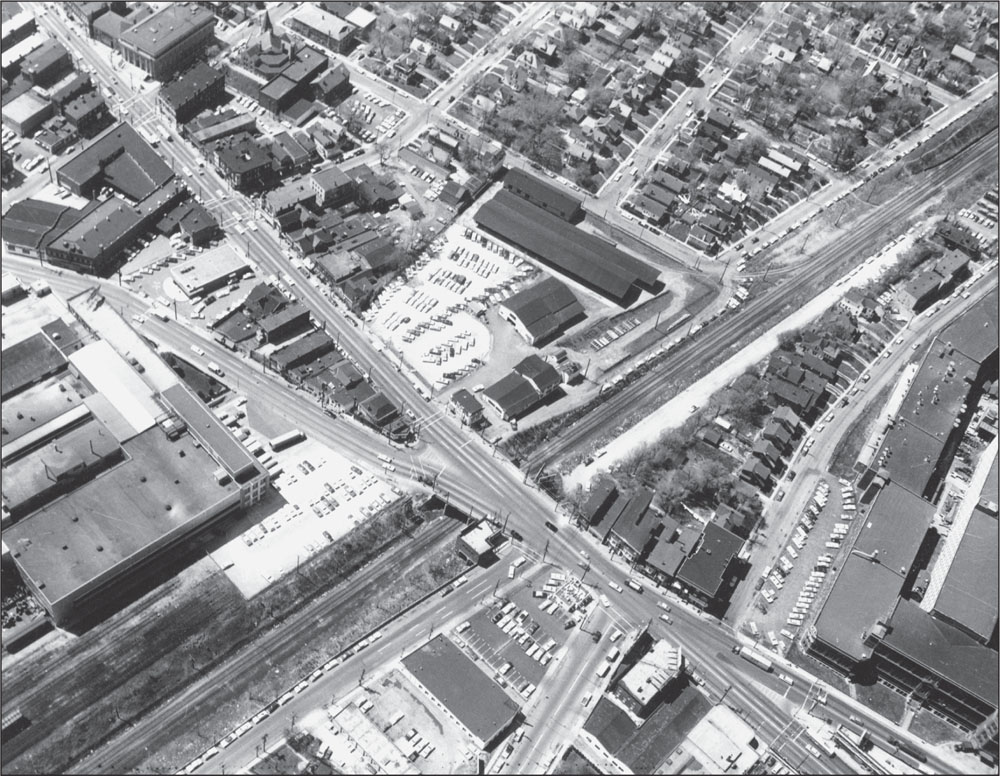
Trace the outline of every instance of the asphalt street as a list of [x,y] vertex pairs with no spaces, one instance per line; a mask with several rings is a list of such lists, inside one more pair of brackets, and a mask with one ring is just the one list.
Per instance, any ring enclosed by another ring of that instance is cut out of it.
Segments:
[[[413,411],[421,422],[421,446],[404,454],[427,468],[441,466],[438,487],[460,506],[507,521],[524,536],[524,545],[567,569],[580,559],[580,550],[587,547],[593,556],[586,580],[603,588],[608,580],[622,580],[626,572],[585,537],[567,526],[566,517],[556,517],[551,499],[525,484],[522,472],[493,455],[486,444],[470,438],[451,418],[442,419],[438,405],[426,403],[415,390],[411,379],[378,353],[350,315],[298,275],[269,226],[246,235],[251,258],[266,273],[289,274],[300,279],[294,290],[333,336],[340,336],[341,346],[369,368],[374,384]],[[723,624],[675,605],[676,616],[668,634],[689,649],[710,686],[740,708],[764,737],[784,735],[789,715],[758,682],[746,682],[747,668],[728,657],[734,636]],[[309,435],[357,455],[357,459],[377,467],[375,456],[389,445],[354,423],[327,418],[312,400],[210,341],[203,346],[243,391],[252,391],[277,405]],[[138,722],[84,764],[110,772],[140,760],[163,726],[177,723],[185,709],[197,708],[197,693],[206,693],[225,676],[214,674]],[[253,217],[254,201],[230,191],[212,169],[190,176],[189,182],[212,206],[225,223],[238,212]],[[99,80],[126,100],[132,98],[125,83],[114,83],[112,69],[53,12],[40,17],[40,24],[70,39],[74,52],[97,68]],[[650,590],[641,596],[628,591],[615,599],[615,612],[635,627],[649,621],[658,629],[656,593]],[[141,328],[164,346],[184,353],[193,339],[205,337],[178,323],[149,320]],[[732,344],[738,331],[726,331],[701,339],[678,363],[712,358]],[[173,142],[160,144],[161,153],[179,169],[197,169],[200,156],[177,134]],[[58,292],[95,285],[95,280],[54,274],[50,267],[23,266],[24,275],[46,276]],[[471,584],[441,605],[455,609],[422,611],[422,622],[474,605],[476,587]],[[101,283],[110,302],[129,315],[147,307],[129,293],[108,282]],[[543,759],[563,730],[554,728],[532,740],[526,757],[533,763]],[[848,254],[837,246],[803,272],[803,279],[815,278]],[[412,136],[437,115],[434,110],[415,111],[411,99],[405,103],[412,111],[401,137]],[[868,229],[885,229],[912,200],[904,196],[897,206],[880,209]],[[150,94],[131,104],[139,121],[158,122]],[[986,153],[977,148],[942,181],[983,165]],[[741,321],[763,320],[781,308],[773,298]],[[415,631],[396,638],[387,635],[380,651],[414,643]],[[809,755],[796,739],[786,743],[789,751],[808,762]],[[672,368],[638,384],[655,390]],[[817,772],[834,772],[834,764],[818,761],[806,767]],[[286,623],[279,631],[293,644],[297,631]],[[400,476],[419,473],[409,464],[399,471]],[[571,686],[569,696],[583,692],[579,684]],[[544,526],[547,520],[558,524],[555,533]],[[340,683],[340,668],[328,680]],[[457,81],[440,94],[459,88]],[[237,752],[242,739],[227,750]],[[576,441],[593,433],[593,426]],[[246,738],[259,736],[255,729]]]

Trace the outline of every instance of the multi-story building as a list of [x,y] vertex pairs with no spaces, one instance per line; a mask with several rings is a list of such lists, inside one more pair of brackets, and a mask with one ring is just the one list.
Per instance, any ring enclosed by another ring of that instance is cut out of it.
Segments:
[[276,163],[270,152],[247,133],[241,133],[218,140],[211,149],[214,162],[222,175],[232,187],[242,191],[250,191],[268,187],[276,178]]
[[158,102],[163,112],[179,125],[187,122],[200,112],[217,104],[225,97],[225,73],[203,62],[199,62],[171,81],[162,86],[157,96]]
[[118,41],[118,47],[126,61],[140,68],[157,80],[166,80],[176,72],[190,66],[203,52],[214,37],[215,17],[212,12],[194,3],[166,3],[160,10],[122,33]]
[[357,27],[334,14],[330,14],[313,4],[302,4],[285,22],[288,28],[336,53],[348,53],[356,42],[357,36]]
[[72,69],[72,60],[68,51],[60,42],[50,39],[26,57],[21,66],[21,72],[34,86],[47,87],[55,83],[66,73]]
[[110,123],[113,119],[102,95],[97,91],[88,91],[72,99],[63,106],[62,112],[71,127],[82,137],[88,138],[94,136]]

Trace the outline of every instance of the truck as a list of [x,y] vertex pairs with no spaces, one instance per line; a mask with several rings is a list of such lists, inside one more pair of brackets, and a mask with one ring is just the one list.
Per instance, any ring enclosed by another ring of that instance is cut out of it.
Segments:
[[212,372],[218,376],[223,376],[223,371],[218,364],[213,361],[209,361],[207,365],[208,369]]
[[742,645],[733,646],[733,652],[743,658],[759,667],[766,672],[773,672],[773,665],[772,661],[759,653]]
[[304,440],[307,436],[300,430],[294,429],[270,440],[269,444],[272,451],[276,452],[284,449]]

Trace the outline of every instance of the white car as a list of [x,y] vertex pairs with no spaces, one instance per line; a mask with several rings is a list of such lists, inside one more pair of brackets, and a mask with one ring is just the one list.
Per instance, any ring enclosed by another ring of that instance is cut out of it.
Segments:
[[623,591],[623,587],[617,583],[613,581],[607,583],[611,589],[617,592],[622,593]]
[[779,673],[778,678],[790,686],[794,685],[794,679],[788,675],[784,673]]
[[205,351],[197,345],[192,344],[191,349],[195,354],[201,357],[205,357]]

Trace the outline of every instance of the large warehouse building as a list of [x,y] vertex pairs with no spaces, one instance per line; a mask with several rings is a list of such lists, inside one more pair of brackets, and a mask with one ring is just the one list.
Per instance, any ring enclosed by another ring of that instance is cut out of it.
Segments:
[[561,273],[624,307],[635,301],[642,290],[654,291],[660,274],[656,269],[625,253],[609,243],[577,228],[561,218],[506,190],[502,190],[493,199],[481,206],[474,218],[480,227],[521,248]]
[[[4,350],[4,418],[14,423],[4,441],[3,540],[26,584],[59,626],[71,623],[126,599],[128,591],[142,584],[151,566],[208,526],[262,499],[269,478],[266,470],[136,335],[109,305],[95,305],[91,290],[85,303],[72,310],[83,317],[72,327],[87,333],[85,341],[72,342],[71,327],[45,324],[41,332]],[[148,365],[141,374],[129,360]]]
[[996,645],[997,619],[997,437],[980,455],[963,501],[952,514],[950,530],[941,533],[934,516],[961,441],[975,431],[971,420],[980,413],[980,399],[997,378],[997,344],[998,296],[995,289],[936,337],[913,379],[870,469],[862,474],[863,501],[875,494],[861,530],[838,571],[833,586],[814,624],[806,632],[808,652],[852,676],[873,675],[970,731],[997,714],[1000,691]]

